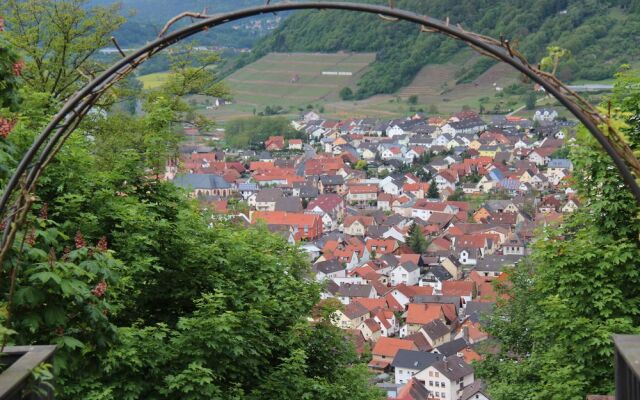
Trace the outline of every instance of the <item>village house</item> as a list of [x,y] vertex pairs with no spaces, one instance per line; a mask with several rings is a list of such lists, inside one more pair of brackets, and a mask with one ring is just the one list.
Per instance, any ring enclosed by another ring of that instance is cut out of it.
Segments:
[[285,141],[284,136],[271,136],[265,141],[264,146],[265,144],[265,150],[270,151],[279,151],[284,149],[285,147]]
[[288,142],[288,149],[291,150],[303,150],[303,141],[300,139],[290,139]]
[[390,281],[392,286],[396,286],[400,284],[404,284],[408,286],[413,286],[418,284],[420,277],[420,267],[416,264],[412,262],[407,262],[399,265],[392,270],[389,275]]
[[186,189],[190,192],[191,197],[213,196],[226,197],[230,196],[235,190],[231,184],[224,180],[222,176],[213,174],[186,174],[182,175],[177,175],[174,180],[174,184],[179,187]]
[[533,118],[534,121],[543,122],[551,122],[558,118],[558,112],[552,109],[542,108],[544,109],[539,109],[535,111]]
[[375,371],[386,371],[389,367],[396,356],[399,350],[403,349],[406,350],[416,350],[415,344],[409,340],[394,338],[381,337],[376,343],[372,350],[372,359],[369,364],[369,368]]
[[337,295],[338,299],[344,304],[347,305],[351,303],[353,298],[376,298],[376,291],[374,287],[370,284],[356,284],[346,283],[341,285],[340,286]]
[[377,203],[378,188],[377,185],[359,185],[355,186],[350,186],[347,191],[346,200],[351,205],[356,205],[362,207],[370,206],[375,207]]
[[296,237],[295,236],[296,241],[305,240],[314,240],[320,237],[323,232],[323,225],[321,217],[314,214],[292,213],[275,211],[271,212],[260,212],[256,211],[253,215],[252,222],[254,223],[261,221],[269,225],[279,226],[277,225],[296,227],[298,231]]
[[375,225],[375,221],[373,217],[361,216],[346,216],[343,225],[343,232],[348,235],[353,236],[365,236],[367,227]]
[[321,194],[328,193],[333,193],[343,195],[345,191],[344,178],[340,175],[322,175],[319,179],[318,184],[318,188]]
[[442,360],[443,357],[441,355],[428,352],[400,349],[396,354],[391,365],[394,369],[394,382],[397,384],[407,384],[417,373]]
[[528,159],[532,162],[539,166],[543,165],[547,165],[551,159],[551,155],[558,149],[550,147],[542,147],[533,150],[529,154]]
[[276,202],[284,197],[283,191],[278,188],[266,188],[262,189],[257,193],[255,201],[255,207],[257,211],[276,211]]
[[345,204],[343,198],[336,194],[324,194],[319,196],[307,205],[307,212],[316,213],[322,217],[324,231],[327,232],[337,230],[344,217]]
[[443,400],[459,400],[464,388],[472,384],[475,380],[473,368],[461,358],[457,356],[452,356],[435,363],[416,374],[415,379],[425,382],[425,387],[437,398]]
[[330,317],[332,323],[336,326],[342,329],[357,329],[363,322],[369,318],[369,311],[359,303],[355,302],[349,304],[344,307],[344,310],[336,310]]

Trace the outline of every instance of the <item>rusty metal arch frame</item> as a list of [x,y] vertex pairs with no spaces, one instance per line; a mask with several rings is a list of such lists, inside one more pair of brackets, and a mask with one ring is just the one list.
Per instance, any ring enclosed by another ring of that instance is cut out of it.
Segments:
[[[212,16],[201,14],[186,13],[185,16],[203,19],[186,27],[167,33],[169,25],[164,29],[159,38],[129,55],[125,54],[118,48],[123,57],[73,95],[63,106],[26,152],[4,190],[0,199],[0,214],[4,228],[0,244],[0,266],[16,235],[25,219],[35,198],[33,194],[38,178],[60,149],[68,136],[72,133],[101,95],[141,64],[160,51],[199,32],[244,18],[265,14],[296,10],[323,10],[327,9],[360,12],[379,15],[383,20],[392,22],[403,21],[419,24],[421,32],[435,32],[460,40],[482,54],[508,64],[542,87],[572,113],[589,131],[610,157],[636,200],[640,203],[640,189],[633,174],[640,176],[640,163],[606,116],[601,113],[551,74],[529,64],[525,57],[520,53],[504,38],[496,39],[464,30],[460,25],[451,25],[448,18],[444,21],[394,8],[391,0],[390,7],[343,2],[325,2],[313,1],[296,3],[290,2],[271,4],[268,0],[265,5]],[[15,203],[8,207],[13,198]]]

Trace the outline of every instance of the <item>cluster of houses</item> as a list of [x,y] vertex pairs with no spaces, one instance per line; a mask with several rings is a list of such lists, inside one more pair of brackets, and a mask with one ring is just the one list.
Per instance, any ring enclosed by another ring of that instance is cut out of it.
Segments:
[[[444,400],[488,399],[484,384],[474,376],[473,362],[481,358],[480,348],[489,338],[481,326],[500,295],[499,285],[508,285],[507,268],[517,265],[528,253],[537,226],[561,223],[564,214],[575,211],[580,205],[571,187],[572,162],[561,156],[573,139],[573,124],[555,120],[557,113],[539,109],[534,122],[518,117],[494,117],[490,123],[468,110],[446,118],[427,118],[419,113],[402,120],[327,120],[312,112],[292,124],[305,139],[287,139],[277,134],[267,139],[261,152],[243,149],[223,152],[203,146],[184,146],[180,160],[169,164],[167,177],[218,212],[246,224],[262,224],[300,246],[309,257],[315,279],[325,284],[321,301],[340,304],[330,321],[344,330],[361,352],[371,351],[370,369],[378,374],[378,384],[386,390],[390,399],[415,400],[437,399]],[[411,237],[417,232],[424,239],[419,250]]]

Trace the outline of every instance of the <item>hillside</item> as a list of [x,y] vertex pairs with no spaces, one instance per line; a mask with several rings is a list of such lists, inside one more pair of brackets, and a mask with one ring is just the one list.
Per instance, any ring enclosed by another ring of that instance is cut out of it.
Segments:
[[[424,67],[414,80],[393,95],[378,95],[359,100],[342,100],[339,93],[344,87],[356,88],[361,77],[367,73],[375,59],[375,53],[270,53],[256,61],[243,67],[224,79],[231,90],[234,103],[216,108],[211,106],[211,99],[196,96],[189,100],[197,105],[199,112],[222,123],[240,117],[246,117],[276,109],[278,114],[293,116],[311,106],[328,118],[377,117],[384,116],[390,118],[402,117],[412,112],[429,110],[431,114],[444,114],[456,112],[465,107],[477,108],[482,104],[487,112],[506,113],[524,105],[523,93],[517,73],[504,64],[494,64],[474,78],[466,80],[473,66],[483,58],[466,49],[461,51],[444,64],[431,64]],[[159,85],[166,74],[141,75],[140,79],[147,88]],[[508,89],[498,93],[497,88]],[[343,74],[325,74],[330,72]]]
[[[289,54],[279,53],[272,53],[226,78],[225,82],[229,85],[236,100],[251,104],[271,104],[285,106],[292,104],[301,105],[331,98],[337,98],[337,93],[341,88],[350,84],[375,59],[375,55],[370,53],[361,54],[345,53],[326,54],[298,53]],[[335,73],[340,73],[340,75],[329,75]]]
[[[154,39],[159,31],[169,19],[185,11],[199,12],[206,10],[209,15],[262,4],[264,0],[216,0],[215,2],[203,0],[163,0],[160,7],[157,0],[89,0],[87,6],[106,6],[119,3],[123,14],[127,17],[127,22],[116,32],[116,36],[121,44],[125,46],[137,46]],[[203,34],[198,35],[194,38],[197,43],[205,45],[232,48],[249,48],[260,38],[274,27],[280,21],[280,17],[270,15],[257,17],[222,26]],[[187,22],[177,24],[181,26]],[[253,23],[259,21],[258,25]]]
[[[640,0],[612,0],[595,2],[588,0],[538,0],[534,1],[516,0],[433,0],[428,2],[420,0],[397,0],[397,7],[441,18],[450,17],[451,23],[460,23],[465,28],[496,37],[503,34],[532,60],[541,59],[549,45],[558,45],[571,50],[571,57],[565,60],[558,73],[563,80],[600,80],[612,77],[620,64],[636,60],[640,57],[634,44],[640,40]],[[358,83],[357,97],[362,99],[380,93],[394,93],[411,82],[425,65],[447,63],[465,46],[461,43],[435,34],[419,34],[416,26],[406,23],[385,22],[374,16],[355,13],[327,11],[323,12],[308,11],[297,13],[286,20],[278,29],[259,41],[251,54],[246,55],[238,61],[237,67],[241,67],[271,52],[309,51],[332,52],[343,50],[378,53],[377,60]],[[471,81],[492,66],[489,62],[469,67],[473,75],[466,80]],[[373,3],[386,4],[386,0],[366,0]]]
[[163,0],[160,2],[157,0],[91,0],[87,3],[91,6],[102,6],[116,3],[120,3],[124,10],[135,10],[136,14],[135,19],[148,22],[165,21],[178,14],[185,11],[201,11],[206,8],[210,14],[229,11],[236,9],[259,5],[264,2],[261,0],[216,0],[215,2],[204,0]]

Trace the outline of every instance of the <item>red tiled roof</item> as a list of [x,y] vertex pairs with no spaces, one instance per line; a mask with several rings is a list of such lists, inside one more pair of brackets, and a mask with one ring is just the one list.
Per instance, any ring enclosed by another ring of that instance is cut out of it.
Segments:
[[310,202],[307,207],[307,210],[311,210],[318,206],[321,209],[325,212],[330,212],[343,202],[342,197],[336,194],[322,194],[317,198]]
[[486,239],[485,235],[460,235],[455,237],[455,244],[456,248],[464,248],[481,249],[486,247]]
[[257,161],[255,162],[251,162],[250,165],[249,169],[252,171],[267,170],[274,168],[274,163],[272,162]]
[[386,254],[391,253],[397,248],[398,244],[396,240],[392,239],[380,240],[382,239],[371,239],[366,242],[366,248],[370,251],[368,252],[374,251],[373,247],[375,246],[375,252],[378,254]]
[[378,187],[375,185],[358,185],[356,186],[350,186],[349,189],[349,193],[354,194],[378,193]]
[[416,264],[416,265],[419,263],[421,255],[413,253],[414,254],[402,254],[400,257],[400,263],[403,264],[407,262],[412,262]]
[[472,281],[443,281],[442,284],[442,294],[445,296],[470,296],[473,294],[474,282]]
[[357,297],[350,300],[353,302],[358,303],[364,307],[371,312],[377,309],[383,309],[387,308],[387,301],[383,298],[376,298],[378,299]]
[[406,324],[423,325],[440,318],[443,316],[442,308],[438,306],[431,306],[427,304],[415,304],[413,303],[408,305],[406,320]]
[[414,345],[411,341],[403,339],[385,337],[381,337],[373,348],[372,353],[375,356],[383,356],[393,358],[400,349],[410,350],[414,349]]
[[395,299],[391,293],[387,293],[384,297],[388,304],[389,308],[395,311],[404,311],[404,307]]
[[373,217],[365,216],[361,216],[355,215],[357,216],[347,216],[344,221],[343,224],[344,227],[349,227],[354,223],[358,221],[359,222],[364,226],[366,227],[374,224],[374,220],[375,221]]
[[[267,211],[263,212],[255,212],[252,217],[252,222],[263,221],[269,225],[277,225],[296,226],[299,230],[298,235],[301,237],[317,237],[322,234],[322,224],[320,216],[313,214],[294,213],[275,211]],[[304,227],[307,227],[308,232],[304,232]]]
[[417,208],[427,210],[442,212],[446,208],[447,204],[442,202],[437,202],[429,201],[426,199],[419,199],[414,206],[414,208]]
[[430,286],[408,286],[403,283],[395,287],[404,294],[409,297],[421,296],[432,295],[433,293],[433,288]]

